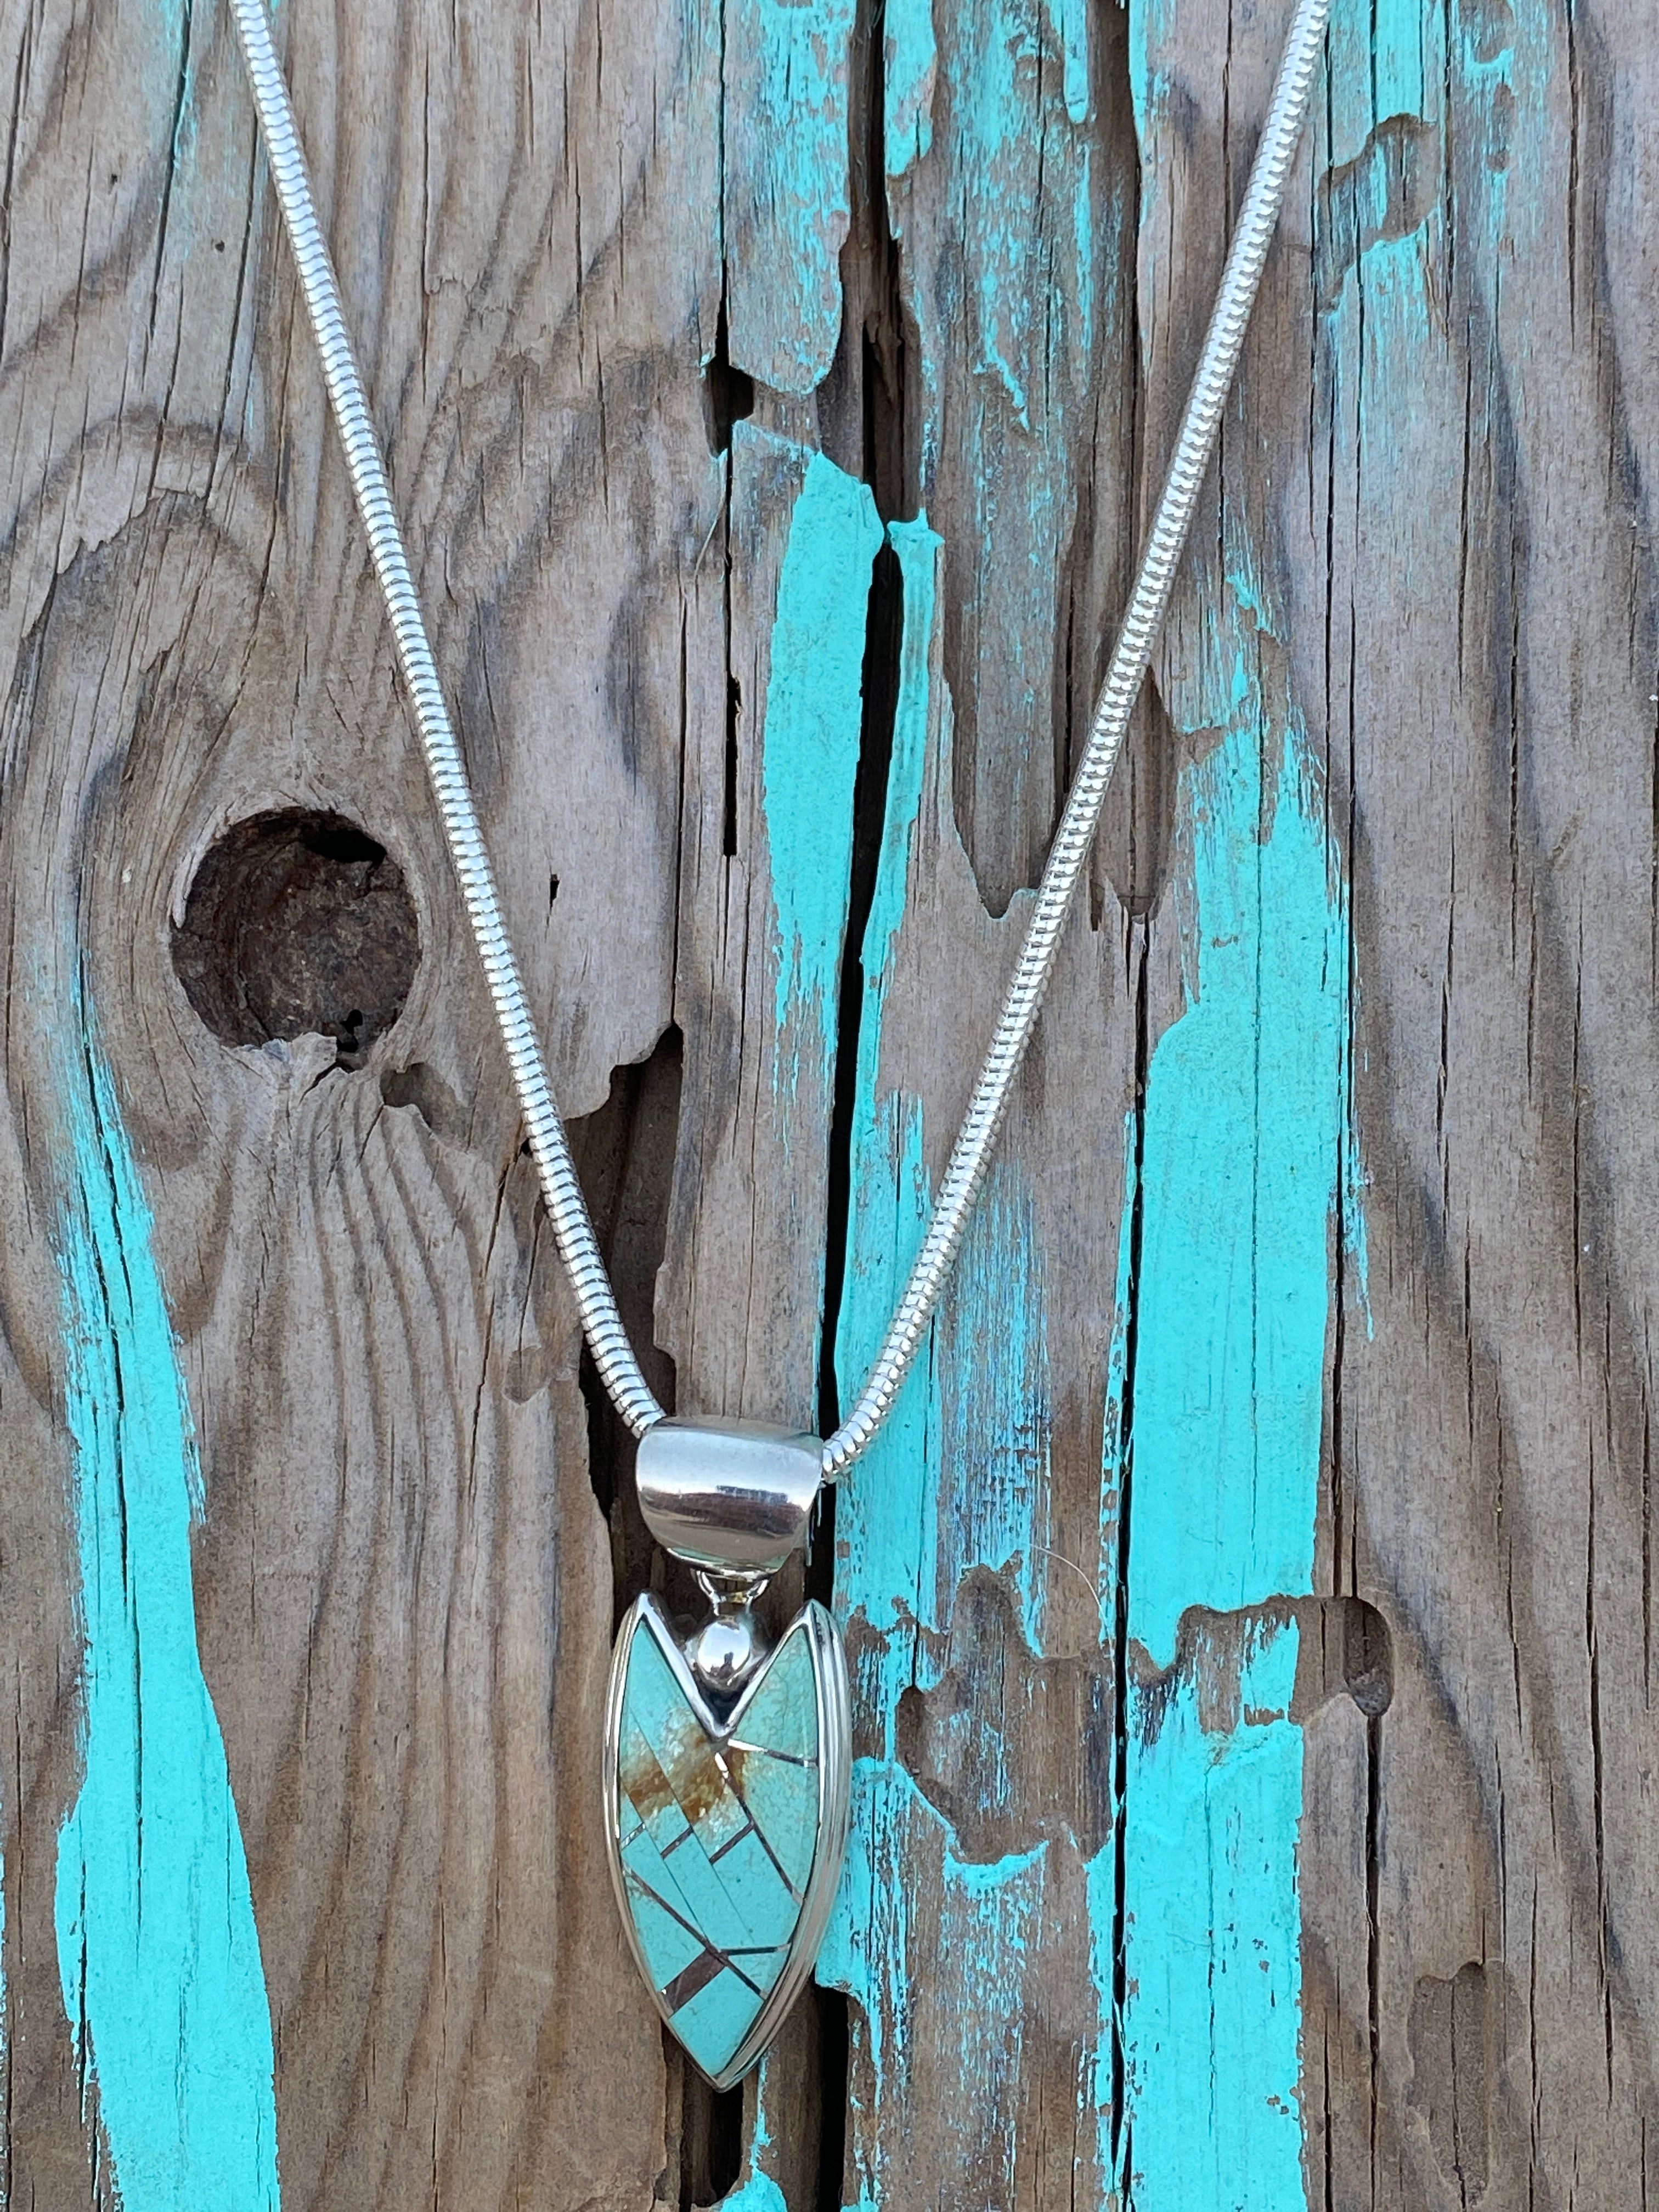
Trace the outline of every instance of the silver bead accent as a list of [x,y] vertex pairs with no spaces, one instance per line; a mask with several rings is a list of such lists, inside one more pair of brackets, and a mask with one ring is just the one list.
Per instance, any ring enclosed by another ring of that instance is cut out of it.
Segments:
[[694,1634],[685,1647],[687,1658],[695,1674],[716,1700],[731,1700],[759,1665],[767,1649],[750,1607],[764,1586],[764,1578],[722,1580],[701,1573],[697,1580],[716,1609],[714,1616]]

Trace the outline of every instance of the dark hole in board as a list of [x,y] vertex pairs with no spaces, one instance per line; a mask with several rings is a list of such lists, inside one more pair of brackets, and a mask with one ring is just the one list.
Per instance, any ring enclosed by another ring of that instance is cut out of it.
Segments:
[[1343,1671],[1346,1686],[1360,1711],[1370,1719],[1379,1719],[1392,1703],[1394,1680],[1391,1634],[1384,1617],[1375,1607],[1364,1601],[1352,1598],[1343,1601]]
[[714,351],[703,370],[702,392],[706,432],[711,453],[720,455],[730,450],[734,422],[752,417],[756,404],[756,386],[752,376],[730,363],[726,307],[723,295],[718,310]]
[[191,1006],[211,1032],[228,1046],[252,1045],[314,1033],[335,1039],[338,1065],[353,1069],[397,1019],[406,1001],[419,958],[418,918],[401,871],[380,843],[349,819],[334,813],[288,810],[256,815],[234,825],[209,849],[196,874],[172,946],[174,966]]

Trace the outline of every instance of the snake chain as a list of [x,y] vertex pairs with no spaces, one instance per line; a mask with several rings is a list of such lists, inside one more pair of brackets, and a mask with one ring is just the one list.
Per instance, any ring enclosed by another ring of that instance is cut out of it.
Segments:
[[[966,1231],[1046,990],[1118,752],[1167,604],[1239,356],[1308,106],[1332,0],[1297,0],[1283,58],[1171,461],[1082,755],[1037,890],[1015,970],[905,1290],[854,1406],[823,1447],[824,1479],[836,1480],[863,1452],[888,1414],[924,1336]],[[636,1437],[664,1417],[629,1346],[575,1171],[505,923],[466,769],[444,699],[263,0],[230,3],[301,289],[451,858],[478,950],[556,1237],[595,1364],[622,1417]]]

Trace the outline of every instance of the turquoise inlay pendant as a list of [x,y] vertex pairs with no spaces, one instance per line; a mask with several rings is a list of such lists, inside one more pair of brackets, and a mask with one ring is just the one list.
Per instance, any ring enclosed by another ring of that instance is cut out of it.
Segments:
[[613,1879],[635,1957],[664,2018],[702,2073],[720,2089],[740,2078],[758,2059],[810,1972],[837,1881],[847,1824],[846,1679],[835,1626],[821,1606],[808,1606],[752,1676],[724,1719],[714,1710],[653,1599],[646,1595],[624,1620],[613,1662],[606,1815]]
[[757,2062],[811,1971],[839,1876],[849,1812],[850,1721],[845,1663],[834,1620],[821,1605],[808,1603],[769,1653],[761,1647],[750,1601],[802,1535],[817,1486],[817,1440],[665,1421],[641,1445],[638,1486],[647,1520],[661,1541],[695,1564],[714,1613],[683,1644],[652,1596],[641,1595],[624,1619],[615,1644],[607,1705],[604,1783],[606,1841],[614,1885],[632,1953],[665,2020],[699,2069],[718,2089],[731,2086]]

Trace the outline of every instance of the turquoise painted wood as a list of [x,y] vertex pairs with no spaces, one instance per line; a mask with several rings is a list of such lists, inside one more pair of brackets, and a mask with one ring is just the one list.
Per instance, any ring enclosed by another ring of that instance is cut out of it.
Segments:
[[[967,1861],[896,1753],[897,1712],[906,1690],[933,1686],[920,1669],[916,1631],[945,1626],[949,1595],[976,1563],[1017,1572],[1028,1615],[1040,1586],[1036,1517],[1042,1510],[1042,1461],[1012,1459],[1006,1475],[964,1497],[945,1480],[942,1365],[936,1350],[920,1363],[889,1425],[843,1489],[838,1504],[836,1599],[854,1656],[854,1682],[872,1749],[857,1761],[847,1877],[818,1972],[852,1997],[860,2033],[869,2039],[870,2108],[857,2112],[853,2152],[860,2207],[890,2201],[886,2166],[902,2155],[909,2051],[921,2035],[951,2038],[933,2063],[988,2084],[994,2110],[995,2075],[1019,2049],[1025,2018],[1017,1959],[1029,1948],[1041,1919],[1044,1846],[980,1866]],[[884,1004],[890,988],[932,743],[939,744],[935,631],[940,541],[923,520],[893,529],[907,586],[901,686],[876,890],[866,936],[850,1283],[836,1351],[843,1390],[854,1386],[872,1354],[924,1229],[929,1192],[918,1102],[878,1093]],[[1006,1162],[997,1167],[951,1298],[955,1311],[969,1305],[980,1362],[976,1461],[983,1470],[999,1443],[1027,1425],[1042,1439],[1042,1298],[1028,1215]],[[928,1981],[913,1937],[916,1905],[925,1898],[939,1949],[957,1959],[980,1993],[975,2007],[917,2022]]]
[[822,1754],[817,1678],[805,1623],[797,1623],[770,1656],[724,1730],[714,1734],[669,1655],[673,1646],[653,1612],[641,1612],[630,1629],[619,1706],[618,1844],[628,1906],[651,1981],[677,2035],[711,2079],[725,2075],[784,1971],[808,1897],[819,1851]]
[[73,2024],[87,2108],[96,2114],[129,2212],[167,2212],[197,2201],[272,2212],[278,2203],[271,2028],[244,1848],[219,1725],[198,1657],[189,1543],[203,1506],[192,1422],[152,1243],[153,1224],[90,1006],[82,1002],[58,1037],[75,1182],[63,1194],[57,1233],[68,1360],[65,1414],[73,1447],[84,1657],[83,1778],[58,1837],[55,1878],[57,1953],[65,2016]]
[[847,53],[855,16],[853,0],[817,0],[805,8],[784,0],[736,0],[721,11],[722,112],[725,121],[724,202],[730,250],[726,283],[732,359],[771,389],[793,396],[808,396],[829,372],[840,334],[841,305],[837,259],[848,228]]
[[[1236,566],[1227,580],[1241,634],[1230,665],[1226,623],[1212,629],[1203,672],[1221,660],[1191,733],[1237,728],[1238,743],[1183,780],[1176,848],[1185,1014],[1157,1048],[1143,1128],[1132,1126],[1103,1450],[1101,1560],[1124,1546],[1130,1649],[1152,1686],[1173,1664],[1182,1618],[1312,1593],[1333,1243],[1352,1242],[1363,1294],[1363,1223],[1343,1178],[1350,1158],[1347,936],[1341,855],[1323,823],[1321,772],[1300,726],[1275,728],[1247,640],[1266,622],[1261,592]],[[1294,1622],[1267,1622],[1224,1708],[1162,1685],[1131,1727],[1119,1856],[1104,1843],[1085,1866],[1097,2013],[1090,2056],[1097,2188],[1151,2204],[1299,2203],[1303,2191],[1297,1839],[1302,1808],[1300,1735],[1290,1715],[1298,1637]],[[942,1381],[933,1360],[910,1385],[903,1413],[842,1493],[836,1595],[850,1631],[891,1620],[895,1678],[860,1671],[866,1708],[886,1716],[886,1759],[860,1764],[848,1881],[820,1973],[854,1997],[873,2087],[854,2148],[861,2207],[912,2189],[890,2172],[907,2136],[917,1970],[905,1899],[924,1890],[930,1934],[963,1970],[958,2065],[970,2075],[981,2039],[1018,2053],[1025,2007],[1009,1960],[1038,1940],[1042,1844],[972,1869],[912,1832],[936,1819],[899,1755],[893,1733],[902,1696],[929,1686],[916,1666],[915,1629],[943,1629],[937,1598],[978,1564],[1017,1574],[1026,1638],[1039,1651],[1046,1536],[1042,1462],[1008,1492],[984,1478],[999,1436],[1043,1426],[1042,1232],[1001,1172],[985,1205],[1006,1257],[983,1283],[968,1262],[951,1302],[976,1370],[943,1378],[971,1405],[982,1488],[947,1565],[938,1558]],[[895,529],[906,585],[904,654],[875,901],[860,951],[865,980],[848,1284],[836,1361],[844,1393],[857,1384],[927,1218],[920,1105],[881,1084],[881,1007],[903,913],[929,719],[927,675],[939,539],[921,525],[920,542]],[[973,68],[939,89],[971,155],[972,190],[1007,203],[993,149],[1019,146],[1024,119],[997,112],[997,67],[1042,47],[1042,33],[1023,26],[960,46]],[[929,152],[939,58],[931,25],[899,10],[888,32],[889,186]],[[1019,414],[1025,400],[996,335],[1035,291],[988,264],[976,329]],[[1144,157],[1156,152],[1146,41],[1141,14],[1130,46]],[[1068,52],[1062,78],[1072,121],[1086,116],[1087,57]],[[1078,263],[1092,280],[1085,154],[1078,192]],[[1119,1534],[1131,1448],[1126,1410],[1134,1402],[1135,1518]],[[996,219],[967,225],[974,246],[995,248]],[[1130,1282],[1138,1173],[1146,1227]],[[1192,1470],[1220,1467],[1224,1478],[1192,1498]],[[1114,2055],[1125,2100],[1112,2109]],[[1078,302],[1086,353],[1090,295]],[[1132,1294],[1136,1354],[1125,1352]]]
[[[424,799],[219,11],[95,1],[14,11],[0,64],[15,88],[0,269],[0,2203],[133,2212],[1626,2212],[1658,2191],[1659,1893],[1651,1851],[1655,702],[1659,688],[1650,26],[1626,0],[1337,0],[1317,115],[1100,864],[957,1275],[892,1423],[837,1498],[811,1571],[847,1634],[856,1705],[852,1833],[815,1996],[736,2106],[690,2078],[633,1980],[598,1837],[596,1743],[611,1623],[653,1577],[580,1353]],[[1050,829],[1267,94],[1281,17],[1231,0],[702,0],[647,10],[283,3],[283,29],[399,495],[563,1097],[630,1325],[684,1409],[808,1421],[845,1405],[913,1254]],[[663,1654],[642,1632],[627,1679],[623,1852],[650,1978],[712,2075],[755,2019],[811,1887],[816,1711],[798,1638],[717,1758]],[[169,951],[193,870],[225,827],[265,809],[321,809],[361,820],[410,887],[422,943],[396,1024],[337,1061],[301,1026],[228,1042],[183,997]]]
[[1340,860],[1326,829],[1319,769],[1300,731],[1273,732],[1242,655],[1231,703],[1238,731],[1184,781],[1176,845],[1193,869],[1186,1011],[1160,1039],[1151,1062],[1141,1163],[1142,1237],[1132,1431],[1117,1433],[1133,1465],[1128,1546],[1129,1638],[1146,1672],[1137,1687],[1125,1797],[1126,2136],[1134,2147],[1129,2184],[1146,2212],[1199,2202],[1269,2207],[1302,2204],[1300,1926],[1297,1867],[1302,1799],[1300,1730],[1291,1717],[1297,1626],[1263,1620],[1231,1696],[1208,1700],[1175,1668],[1182,1618],[1203,1607],[1225,1616],[1313,1592],[1332,1248],[1353,1228],[1340,1183],[1348,1149],[1347,1000],[1350,970]]
[[743,469],[766,446],[801,477],[799,492],[786,513],[768,518],[785,544],[771,632],[763,729],[761,792],[767,835],[777,955],[774,1004],[778,1048],[772,1083],[782,1112],[801,1090],[803,1058],[811,1080],[807,1095],[819,1109],[831,1091],[836,1053],[836,1001],[846,930],[866,625],[872,565],[882,537],[871,490],[819,454],[740,424],[734,428],[734,467]]

